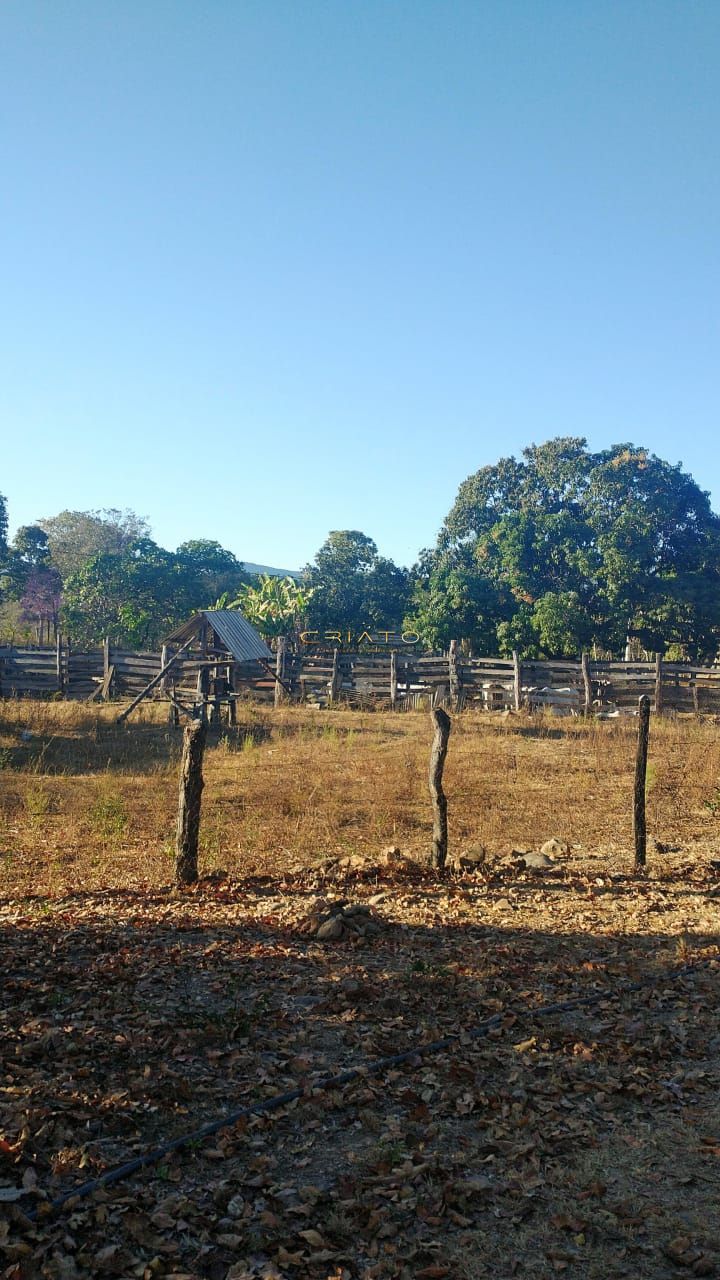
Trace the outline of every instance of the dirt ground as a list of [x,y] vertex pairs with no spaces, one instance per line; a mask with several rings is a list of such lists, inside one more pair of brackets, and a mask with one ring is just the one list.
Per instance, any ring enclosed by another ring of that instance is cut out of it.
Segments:
[[[720,1130],[719,1077],[720,734],[713,722],[670,720],[652,724],[648,805],[650,837],[646,875],[632,871],[630,822],[634,726],[464,714],[454,720],[446,773],[453,869],[441,877],[416,861],[428,851],[430,822],[426,777],[430,732],[426,716],[244,708],[242,728],[211,739],[206,755],[201,881],[183,893],[171,887],[178,743],[152,707],[137,724],[114,728],[111,709],[5,703],[0,706],[0,971],[4,977],[0,1043],[0,1275],[13,1280],[102,1276],[343,1280],[491,1276],[674,1277],[720,1274]],[[252,1114],[157,1161],[152,1167],[48,1213],[48,1202],[133,1157],[243,1107]],[[308,924],[337,903],[364,908],[362,931],[322,943]],[[411,1059],[325,1089],[327,1076],[406,1051]],[[534,849],[551,836],[559,841],[549,867],[529,871],[512,851]],[[266,1099],[300,1088],[303,1096],[272,1112],[251,1111]],[[587,1005],[544,1013],[545,1005],[591,996]],[[424,1046],[449,1037],[444,1050],[424,1053]]]

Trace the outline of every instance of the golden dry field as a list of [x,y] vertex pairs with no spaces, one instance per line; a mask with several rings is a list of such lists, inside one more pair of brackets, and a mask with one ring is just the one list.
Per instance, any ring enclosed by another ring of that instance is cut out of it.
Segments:
[[[168,728],[158,705],[115,727],[116,708],[57,703],[0,703],[0,938],[3,991],[0,1094],[0,1275],[7,1278],[111,1276],[211,1280],[361,1280],[491,1276],[666,1277],[716,1274],[720,1263],[719,953],[720,857],[720,727],[710,721],[664,718],[651,724],[646,875],[633,871],[631,813],[636,723],[463,713],[454,718],[445,776],[453,866],[442,876],[424,867],[432,829],[427,779],[431,727],[427,715],[241,705],[238,728],[209,735],[205,757],[200,882],[188,892],[172,888],[180,733]],[[150,1166],[49,1213],[47,1203],[166,1141],[244,1107],[250,1114],[155,1160]],[[369,925],[322,942],[310,925],[339,901]],[[512,851],[536,849],[553,836],[559,845],[545,871],[527,870]],[[326,1087],[325,1077],[402,1052],[406,1060]],[[302,1093],[270,1113],[256,1108],[295,1088]]]

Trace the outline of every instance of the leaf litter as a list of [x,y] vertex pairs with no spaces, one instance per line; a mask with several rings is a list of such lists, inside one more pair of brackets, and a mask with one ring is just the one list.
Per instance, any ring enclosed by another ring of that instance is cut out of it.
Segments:
[[[716,1274],[720,1252],[716,1214],[720,1166],[717,882],[713,868],[687,856],[663,857],[661,876],[632,877],[573,853],[541,876],[521,864],[488,862],[443,878],[403,859],[333,861],[280,876],[209,877],[188,894],[154,888],[77,894],[47,900],[39,917],[30,900],[5,900],[0,917],[4,995],[0,1089],[0,1246],[6,1280],[95,1276],[223,1280],[360,1280],[523,1275],[667,1276]],[[153,1168],[48,1215],[46,1202],[131,1157],[241,1106],[299,1087],[304,1096],[271,1116],[258,1114],[160,1161]],[[321,1077],[449,1035],[459,1036],[452,1049],[327,1092],[316,1088]],[[538,1006],[594,992],[598,1004],[533,1021]],[[462,1032],[496,1013],[501,1019],[483,1041]],[[342,932],[320,939],[317,925],[342,917]],[[655,982],[630,995],[621,986],[650,973]],[[679,963],[698,960],[697,968],[673,981],[666,976]]]

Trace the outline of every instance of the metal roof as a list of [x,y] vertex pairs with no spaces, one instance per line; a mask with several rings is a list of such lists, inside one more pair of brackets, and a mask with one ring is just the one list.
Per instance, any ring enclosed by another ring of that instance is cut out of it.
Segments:
[[198,626],[200,619],[206,619],[229,652],[239,662],[257,659],[269,660],[273,658],[273,654],[256,630],[238,610],[201,610],[166,638],[171,642],[187,640]]

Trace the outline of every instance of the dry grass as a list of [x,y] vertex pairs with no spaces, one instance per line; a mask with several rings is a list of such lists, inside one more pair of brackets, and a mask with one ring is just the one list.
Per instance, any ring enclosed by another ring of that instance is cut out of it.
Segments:
[[[253,869],[273,873],[290,864],[311,864],[330,854],[373,854],[390,841],[412,855],[427,850],[429,819],[426,774],[430,734],[427,715],[284,709],[280,713],[248,704],[236,729],[211,736],[206,756],[201,854],[204,871],[222,868],[237,876]],[[91,709],[78,704],[13,702],[0,709],[0,813],[3,825],[0,891],[58,894],[71,887],[110,887],[139,881],[155,886],[169,881],[174,829],[180,734],[166,727],[160,706],[150,706],[120,728],[114,724],[114,708]],[[543,717],[493,717],[468,712],[455,720],[446,771],[452,851],[458,852],[483,844],[492,852],[537,844],[553,833],[583,849],[607,854],[626,865],[631,847],[630,805],[635,733],[634,721],[594,724]],[[715,840],[720,829],[720,742],[716,725],[687,719],[653,722],[648,793],[649,831],[663,843],[684,845]]]

